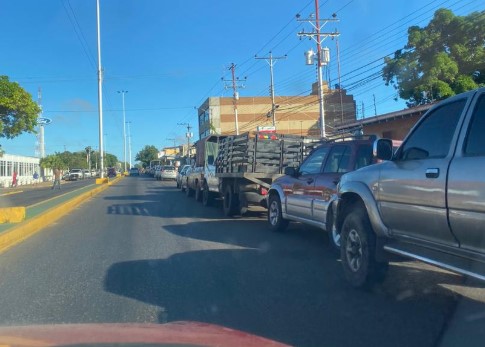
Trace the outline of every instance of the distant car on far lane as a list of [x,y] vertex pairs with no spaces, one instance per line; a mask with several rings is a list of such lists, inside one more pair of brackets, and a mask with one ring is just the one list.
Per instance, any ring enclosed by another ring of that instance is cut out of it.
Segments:
[[164,165],[166,166],[162,166],[160,173],[160,179],[163,180],[168,179],[172,180],[176,180],[177,176],[177,173],[175,167],[170,165]]
[[68,179],[72,181],[73,180],[77,180],[82,179],[84,178],[83,171],[82,169],[71,169],[69,173],[69,175]]
[[137,168],[130,168],[129,173],[130,176],[139,176],[139,169]]

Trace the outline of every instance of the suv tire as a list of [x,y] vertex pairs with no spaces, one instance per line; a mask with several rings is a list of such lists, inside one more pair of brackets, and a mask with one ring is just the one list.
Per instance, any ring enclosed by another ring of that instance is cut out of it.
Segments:
[[327,232],[328,233],[329,241],[329,245],[331,249],[332,252],[336,255],[340,256],[341,242],[341,234],[338,230],[334,222],[332,217],[328,217],[328,222],[327,224],[329,228]]
[[271,230],[276,232],[280,232],[284,231],[287,227],[290,222],[282,217],[282,208],[280,199],[277,193],[272,193],[269,198],[268,209],[268,220]]
[[365,210],[362,206],[357,206],[346,211],[352,211],[346,216],[342,226],[341,239],[341,259],[345,276],[351,285],[357,288],[368,288],[373,284],[384,280],[388,269],[388,262],[378,262],[375,257],[376,251],[376,237],[371,225],[367,214]]

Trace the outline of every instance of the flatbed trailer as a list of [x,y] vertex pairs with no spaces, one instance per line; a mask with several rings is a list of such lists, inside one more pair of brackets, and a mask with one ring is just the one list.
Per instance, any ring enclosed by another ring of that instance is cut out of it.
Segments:
[[298,167],[312,148],[312,144],[316,141],[298,136],[254,132],[230,136],[212,135],[198,141],[197,146],[197,157],[196,164],[186,178],[186,192],[187,196],[195,195],[196,200],[201,201],[205,206],[209,205],[216,199],[222,199],[223,211],[226,216],[239,215],[244,214],[250,205],[256,205],[266,207],[266,196],[273,181],[279,177],[283,176],[286,167]]

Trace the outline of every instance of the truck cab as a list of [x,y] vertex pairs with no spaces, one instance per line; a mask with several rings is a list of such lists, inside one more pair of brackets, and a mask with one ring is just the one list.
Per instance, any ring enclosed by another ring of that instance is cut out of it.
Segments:
[[195,144],[196,152],[195,164],[187,173],[186,178],[185,189],[187,196],[195,195],[196,201],[202,201],[206,205],[210,202],[209,195],[211,194],[218,193],[219,185],[219,179],[215,175],[215,160],[218,154],[219,140],[226,137],[221,135],[211,135],[200,140]]
[[383,162],[342,176],[338,189],[337,227],[341,234],[341,258],[346,278],[356,287],[366,286],[375,281],[383,279],[388,266],[387,252],[419,260],[485,281],[485,174],[485,87],[455,96],[439,103],[430,109],[413,128],[394,155],[391,140],[379,139],[374,145],[374,152]]

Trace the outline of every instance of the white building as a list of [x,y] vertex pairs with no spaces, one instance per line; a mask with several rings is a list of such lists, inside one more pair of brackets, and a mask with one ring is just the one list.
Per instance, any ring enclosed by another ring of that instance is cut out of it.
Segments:
[[17,173],[17,181],[19,186],[22,185],[34,183],[34,179],[33,176],[35,172],[37,172],[40,180],[41,172],[39,163],[41,159],[34,157],[21,156],[17,155],[4,154],[0,159],[0,187],[7,187],[11,186],[12,182],[13,172],[16,171]]

